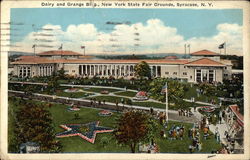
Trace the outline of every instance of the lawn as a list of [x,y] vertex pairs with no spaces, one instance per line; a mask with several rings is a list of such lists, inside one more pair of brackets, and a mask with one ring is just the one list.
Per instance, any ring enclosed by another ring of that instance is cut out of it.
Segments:
[[83,92],[75,92],[71,93],[62,91],[61,92],[57,92],[56,95],[58,96],[67,97],[74,98],[78,98],[89,97],[87,96],[92,95],[94,94]]
[[115,95],[126,96],[131,97],[135,97],[136,93],[137,92],[129,91],[123,91],[125,92],[120,92],[114,93]]
[[[115,102],[121,103],[122,98],[125,102],[125,105],[127,101],[130,101],[130,99],[128,98],[113,96],[94,96],[96,97],[91,97],[94,98],[98,101],[101,100],[99,101],[104,101],[105,100],[106,102],[117,103]],[[91,98],[86,98],[89,99]]]
[[88,88],[81,88],[85,91],[91,92],[95,92],[100,93],[100,92],[106,90],[104,91],[112,92],[121,91],[118,89],[104,88],[97,88],[92,87]]
[[[176,122],[170,121],[167,129],[165,129],[165,131],[169,131],[172,126],[175,125],[175,126],[178,125],[178,126],[183,125],[185,128],[185,133],[183,139],[183,140],[178,139],[176,140],[171,140],[167,138],[164,138],[159,136],[156,140],[156,141],[159,146],[161,154],[162,153],[188,153],[189,151],[188,147],[192,142],[191,138],[190,140],[187,134],[187,130],[191,128],[192,126],[192,124]],[[215,142],[214,136],[210,131],[210,135],[207,140],[203,139],[203,133],[202,131],[198,131],[200,132],[200,138],[202,145],[202,150],[200,151],[195,150],[196,153],[211,153],[211,151],[216,150],[221,148],[221,146],[220,144]],[[163,128],[162,126],[161,128]]]
[[[120,113],[115,113],[110,117],[102,117],[98,115],[100,110],[89,108],[81,108],[81,110],[77,112],[70,112],[67,110],[69,106],[60,104],[52,104],[52,106],[48,109],[52,115],[53,125],[55,129],[56,133],[62,132],[65,130],[61,128],[58,125],[65,124],[82,123],[86,123],[94,121],[100,121],[100,125],[113,128],[117,118]],[[95,144],[90,143],[77,136],[71,137],[61,138],[57,138],[62,144],[63,148],[62,153],[78,153],[82,152],[95,153],[103,152],[110,153],[129,153],[130,149],[126,146],[124,146],[117,144],[115,139],[112,133],[104,133],[100,134],[97,134]],[[170,121],[168,127],[166,130],[167,132],[172,125],[184,125],[186,130],[185,135],[183,140],[168,140],[170,139],[160,137],[160,130],[164,128],[158,122],[158,128],[156,132],[155,139],[156,142],[159,146],[161,153],[185,153],[189,152],[188,147],[191,143],[191,141],[187,136],[187,131],[193,124],[174,122]],[[212,134],[208,140],[203,140],[201,137],[202,145],[203,143],[201,153],[211,153],[212,150],[216,150],[220,148],[220,144],[216,143]],[[13,120],[12,117],[9,121],[9,142],[14,141],[13,134]],[[100,142],[103,137],[107,137],[109,139],[109,143],[104,147]],[[13,101],[9,100],[9,107],[15,111],[18,107],[14,105]],[[75,119],[74,114],[79,112],[79,119]],[[44,103],[42,102],[36,102],[32,101],[32,103]],[[13,115],[9,112],[9,118]],[[202,132],[201,135],[202,138]]]
[[132,102],[133,105],[146,107],[161,108],[163,109],[166,108],[166,104],[154,102],[149,101],[146,101],[142,102]]

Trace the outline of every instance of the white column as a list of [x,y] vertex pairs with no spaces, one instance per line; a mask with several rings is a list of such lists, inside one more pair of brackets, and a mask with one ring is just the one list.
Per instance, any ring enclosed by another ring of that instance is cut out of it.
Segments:
[[17,66],[17,75],[19,78],[20,71],[19,70],[19,66]]
[[101,75],[103,76],[104,65],[101,65]]
[[207,81],[209,81],[209,70],[206,70],[207,76]]
[[93,65],[93,72],[94,70],[93,75],[94,77],[95,73],[95,65]]
[[158,77],[158,66],[156,66],[156,77]]
[[22,79],[24,75],[24,67],[22,67]]
[[213,71],[213,81],[216,81],[216,75],[214,74],[216,74],[214,69]]
[[97,75],[99,75],[99,65],[97,65]]
[[201,82],[203,82],[203,70],[201,70]]
[[27,78],[28,74],[28,67],[25,67],[26,72],[25,75]]
[[196,78],[197,74],[197,70],[195,68],[194,80],[194,82],[197,82],[197,76]]
[[119,73],[120,71],[119,75],[122,76],[122,68],[120,64],[119,67]]
[[42,74],[44,74],[43,69],[43,65],[41,68],[41,76],[45,76]]
[[153,68],[154,67],[150,66],[151,77],[153,77]]
[[122,65],[122,76],[126,75],[125,74],[125,65]]
[[85,76],[88,75],[87,66],[86,64],[85,67],[85,73],[84,71]]

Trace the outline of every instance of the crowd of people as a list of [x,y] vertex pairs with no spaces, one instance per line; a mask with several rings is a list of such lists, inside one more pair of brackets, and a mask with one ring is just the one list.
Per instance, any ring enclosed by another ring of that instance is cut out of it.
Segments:
[[178,115],[181,116],[191,117],[193,114],[190,109],[178,109]]

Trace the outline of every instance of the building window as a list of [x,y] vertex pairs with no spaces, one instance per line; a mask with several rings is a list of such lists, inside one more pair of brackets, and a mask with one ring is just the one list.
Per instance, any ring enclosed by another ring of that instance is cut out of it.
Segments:
[[177,72],[173,72],[173,75],[177,75]]
[[75,71],[76,70],[72,70],[73,74]]
[[28,77],[31,76],[31,68],[29,67],[27,67],[27,75]]
[[201,70],[196,70],[196,80],[197,82],[201,82]]
[[165,72],[166,75],[169,75],[169,72]]
[[224,74],[225,77],[229,76],[227,75],[229,74]]
[[187,75],[187,72],[183,72],[183,75]]
[[190,79],[192,79],[192,76],[190,76]]
[[210,83],[214,81],[214,70],[209,70],[209,81]]

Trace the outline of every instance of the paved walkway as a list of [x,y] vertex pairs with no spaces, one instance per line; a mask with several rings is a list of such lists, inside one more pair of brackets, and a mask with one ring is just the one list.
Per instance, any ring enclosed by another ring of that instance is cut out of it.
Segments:
[[[217,125],[210,124],[209,127],[210,130],[214,135],[217,127],[218,129],[218,131],[220,135],[220,141],[225,144],[227,143],[226,140],[225,134],[224,136],[225,131],[228,131],[229,130],[228,125],[224,122],[226,121],[222,120],[222,124],[215,124]],[[200,121],[202,120],[203,115],[199,112],[198,111],[199,107],[197,107],[195,112],[193,107],[191,110],[196,118]]]
[[[168,110],[169,118],[169,120],[178,121],[180,122],[191,123],[197,122],[197,118],[194,116],[190,117],[180,116],[178,115],[178,111],[172,110]],[[64,97],[52,95],[42,94],[36,93],[32,93],[37,96],[49,97],[59,99],[69,100],[74,101],[78,101],[89,102],[91,101],[87,99],[75,98]],[[151,108],[147,107],[132,105],[122,105],[126,108],[136,109],[145,110],[151,110],[149,109]],[[155,108],[154,107],[154,111],[164,112],[166,111],[165,109]],[[9,92],[14,93],[19,93],[23,94],[25,93],[21,91],[17,91],[9,90]],[[116,105],[113,103],[108,102],[104,103],[107,105]],[[119,105],[121,105],[120,103]]]
[[[121,91],[114,92],[108,95],[112,95],[114,93],[122,92],[126,91],[139,92],[136,90],[129,89],[117,87],[105,86],[101,86],[85,85],[81,85],[65,84],[60,84],[60,86],[72,87],[85,88],[87,87],[92,88],[90,87],[95,88],[102,88],[117,89]],[[30,82],[11,81],[9,81],[9,83],[13,83],[28,84],[45,85],[47,85],[47,83]],[[218,107],[213,104],[199,101],[195,101],[196,104],[207,105],[216,107]],[[147,101],[150,101],[163,104],[166,104],[162,102],[152,99],[148,99]],[[132,98],[127,96],[115,95],[116,96],[127,98],[128,98],[132,100]],[[189,99],[182,99],[187,102],[193,102]],[[94,93],[97,95],[95,96],[99,95],[103,95],[102,94],[98,94],[95,92],[88,92],[90,93]],[[92,95],[93,98],[95,95]]]

